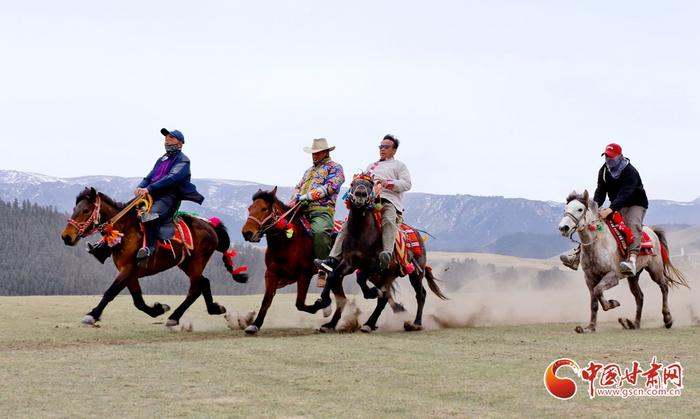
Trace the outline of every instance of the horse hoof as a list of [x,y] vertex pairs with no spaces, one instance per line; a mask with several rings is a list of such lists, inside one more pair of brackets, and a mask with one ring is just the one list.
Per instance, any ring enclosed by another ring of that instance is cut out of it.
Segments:
[[360,329],[361,332],[366,333],[370,333],[377,328],[372,328],[371,326],[367,325],[363,325]]
[[408,322],[404,322],[404,330],[408,332],[414,331],[418,331],[422,330],[422,325],[418,325]]
[[406,311],[405,307],[400,303],[396,303],[392,305],[391,306],[393,313],[401,313]]
[[595,332],[595,327],[593,327],[589,325],[590,326],[588,326],[584,328],[580,326],[577,326],[575,329],[576,332],[580,334],[590,333]]
[[165,304],[161,304],[164,314],[165,313],[169,312],[171,309],[171,307],[169,305]]
[[246,330],[244,330],[247,335],[254,335],[258,333],[259,332],[259,328],[255,325],[249,325],[249,326],[244,329]]
[[323,308],[322,311],[323,317],[329,317],[332,313],[332,309],[330,305],[328,306]]
[[673,320],[671,319],[670,321],[666,322],[665,323],[665,328],[669,329],[671,328],[673,324]]
[[165,324],[165,326],[169,328],[177,326],[179,323],[179,321],[174,319],[168,319]]
[[85,326],[95,326],[96,321],[94,317],[90,315],[85,315],[81,320],[81,324]]
[[335,333],[336,331],[336,329],[332,327],[323,325],[319,328],[319,332],[324,333]]

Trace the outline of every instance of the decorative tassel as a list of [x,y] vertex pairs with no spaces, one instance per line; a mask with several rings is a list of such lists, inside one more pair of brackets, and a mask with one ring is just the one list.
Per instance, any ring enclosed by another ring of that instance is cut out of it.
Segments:
[[294,233],[294,229],[292,228],[290,228],[286,230],[286,236],[289,240],[290,239],[292,238]]

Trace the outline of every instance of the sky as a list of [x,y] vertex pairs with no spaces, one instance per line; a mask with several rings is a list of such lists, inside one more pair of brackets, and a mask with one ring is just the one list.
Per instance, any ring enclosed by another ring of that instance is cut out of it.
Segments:
[[0,5],[0,168],[67,177],[90,175],[144,176],[164,149],[160,128],[180,129],[186,137],[184,152],[190,157],[193,177],[246,180],[285,186],[295,185],[312,160],[302,149],[321,136],[337,149],[331,154],[350,177],[378,158],[377,144],[389,132],[402,140],[396,158],[408,165],[416,192],[516,197],[562,202],[570,190],[594,189],[605,145],[614,140],[640,173],[650,198],[690,201],[700,196],[700,24],[700,2],[688,1],[284,1],[1,1]]

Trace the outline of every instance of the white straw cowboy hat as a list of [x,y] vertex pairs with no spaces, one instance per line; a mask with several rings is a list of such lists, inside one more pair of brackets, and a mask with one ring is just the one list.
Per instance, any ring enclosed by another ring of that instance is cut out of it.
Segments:
[[315,153],[320,152],[325,150],[332,151],[335,149],[335,146],[331,147],[328,144],[327,139],[323,138],[316,138],[318,139],[313,139],[311,147],[304,147],[303,150],[308,153]]

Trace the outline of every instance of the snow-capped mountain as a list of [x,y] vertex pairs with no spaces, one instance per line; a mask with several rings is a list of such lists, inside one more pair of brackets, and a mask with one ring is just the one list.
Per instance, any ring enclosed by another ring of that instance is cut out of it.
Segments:
[[[440,195],[421,193],[407,193],[405,200],[406,208],[405,221],[437,237],[427,243],[430,249],[456,251],[483,251],[529,257],[551,257],[570,247],[571,243],[559,236],[556,227],[562,215],[563,203],[530,200],[519,198],[488,197],[465,195]],[[127,201],[141,178],[129,178],[110,176],[86,176],[74,178],[60,178],[25,172],[0,170],[0,199],[5,201],[24,200],[57,207],[60,212],[70,213],[74,205],[75,197],[84,187],[91,186],[117,200]],[[196,212],[204,216],[220,216],[228,226],[234,241],[240,240],[239,231],[246,219],[251,197],[258,189],[271,189],[272,186],[246,181],[209,179],[193,179],[198,189],[206,198],[202,207],[191,203],[183,203],[183,210]],[[678,202],[663,200],[652,200],[645,221],[649,224],[676,224],[693,225],[700,224],[700,198],[690,202]],[[277,194],[282,200],[290,198],[292,188],[280,186]],[[340,201],[337,206],[337,218],[344,218],[347,211]]]

